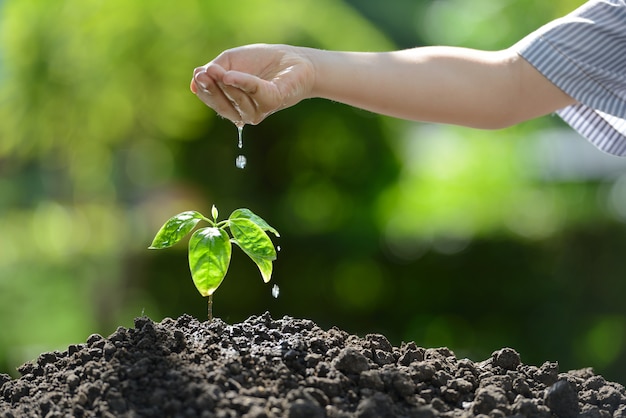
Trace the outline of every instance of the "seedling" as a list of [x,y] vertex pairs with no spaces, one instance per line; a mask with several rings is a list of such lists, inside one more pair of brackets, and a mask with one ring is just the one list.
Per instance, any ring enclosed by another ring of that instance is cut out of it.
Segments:
[[[193,281],[201,295],[208,298],[208,320],[212,321],[212,295],[222,282],[226,274],[230,263],[233,243],[240,247],[255,263],[258,267],[265,283],[270,281],[273,268],[273,262],[276,258],[277,253],[273,243],[266,232],[270,232],[279,237],[279,233],[264,220],[248,209],[243,208],[233,211],[228,219],[218,222],[218,211],[214,204],[211,211],[212,220],[195,211],[186,211],[172,217],[163,225],[156,235],[149,249],[161,249],[171,247],[191,232],[200,221],[207,221],[211,226],[196,230],[192,235],[189,241],[188,259]],[[232,237],[226,232],[227,227],[230,231]]]

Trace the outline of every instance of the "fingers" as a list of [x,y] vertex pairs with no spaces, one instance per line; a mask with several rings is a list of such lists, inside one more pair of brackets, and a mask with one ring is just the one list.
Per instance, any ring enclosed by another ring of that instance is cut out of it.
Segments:
[[222,76],[225,72],[223,68],[213,64],[208,64],[207,66],[196,68],[191,83],[191,90],[208,106],[212,108],[223,117],[235,122],[242,120],[241,115],[230,98],[229,98],[220,85]]
[[238,113],[241,121],[247,124],[256,124],[260,122],[258,114],[258,105],[252,98],[252,97],[237,87],[223,84],[219,85],[225,95],[231,103],[233,107]]
[[268,81],[247,73],[235,71],[229,71],[224,76],[224,83],[233,89],[233,93],[229,92],[239,105],[241,111],[247,118],[247,123],[254,124],[258,124],[266,117],[277,110],[281,102],[277,95],[277,89],[272,83]]
[[237,71],[229,71],[224,74],[223,80],[225,84],[231,86],[236,87],[241,90],[247,94],[252,95],[256,94],[258,92],[259,86],[261,80],[256,76],[249,74]]
[[[221,66],[214,64],[209,64],[194,70],[194,76],[191,83],[191,90],[206,104],[222,116],[234,122],[243,122],[247,124],[259,124],[273,109],[269,110],[266,102],[262,109],[255,97],[261,88],[264,81],[255,76],[235,71],[225,71]],[[274,107],[273,103],[268,107]]]

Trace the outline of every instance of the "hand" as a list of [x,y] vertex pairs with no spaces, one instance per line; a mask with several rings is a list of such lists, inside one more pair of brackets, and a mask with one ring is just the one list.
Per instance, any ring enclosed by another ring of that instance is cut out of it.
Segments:
[[238,124],[258,124],[269,115],[277,111],[293,105],[306,98],[310,97],[314,82],[315,75],[314,66],[305,49],[284,45],[274,45],[256,44],[227,50],[206,65],[195,69],[190,88],[202,101],[222,116]]

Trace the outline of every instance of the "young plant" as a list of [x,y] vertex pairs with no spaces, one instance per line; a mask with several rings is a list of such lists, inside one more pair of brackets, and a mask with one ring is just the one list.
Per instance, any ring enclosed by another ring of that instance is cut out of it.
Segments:
[[[200,221],[207,221],[210,226],[196,230],[192,235],[189,241],[188,257],[193,282],[201,295],[208,298],[208,320],[212,321],[212,296],[223,280],[226,274],[230,263],[233,243],[240,247],[255,263],[258,267],[265,283],[270,281],[273,268],[273,262],[276,258],[277,253],[273,243],[266,232],[270,232],[279,238],[279,233],[264,220],[248,209],[243,208],[233,211],[228,219],[218,222],[218,211],[214,204],[211,211],[212,219],[207,218],[198,212],[194,211],[186,211],[172,217],[161,227],[149,248],[154,249],[161,249],[171,247],[191,232]],[[226,232],[227,227],[230,231],[232,237]]]

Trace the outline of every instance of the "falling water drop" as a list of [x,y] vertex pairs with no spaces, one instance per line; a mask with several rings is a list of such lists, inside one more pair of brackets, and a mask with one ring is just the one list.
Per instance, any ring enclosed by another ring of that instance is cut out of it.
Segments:
[[243,146],[243,136],[242,136],[244,124],[243,122],[236,122],[235,124],[237,128],[238,132],[238,148],[240,148],[240,150]]
[[272,289],[272,295],[274,298],[278,298],[280,291],[279,286],[275,284]]
[[243,155],[239,155],[238,157],[237,155],[236,161],[235,163],[237,168],[242,169],[244,169],[247,163],[247,160],[245,156]]
[[276,247],[277,252],[280,252],[281,251],[281,247],[279,246]]
[[[243,122],[235,122],[238,132],[238,148],[241,149],[243,148],[243,129],[245,125]],[[238,155],[235,162],[236,167],[240,169],[244,169],[247,163],[247,158],[243,155]]]

